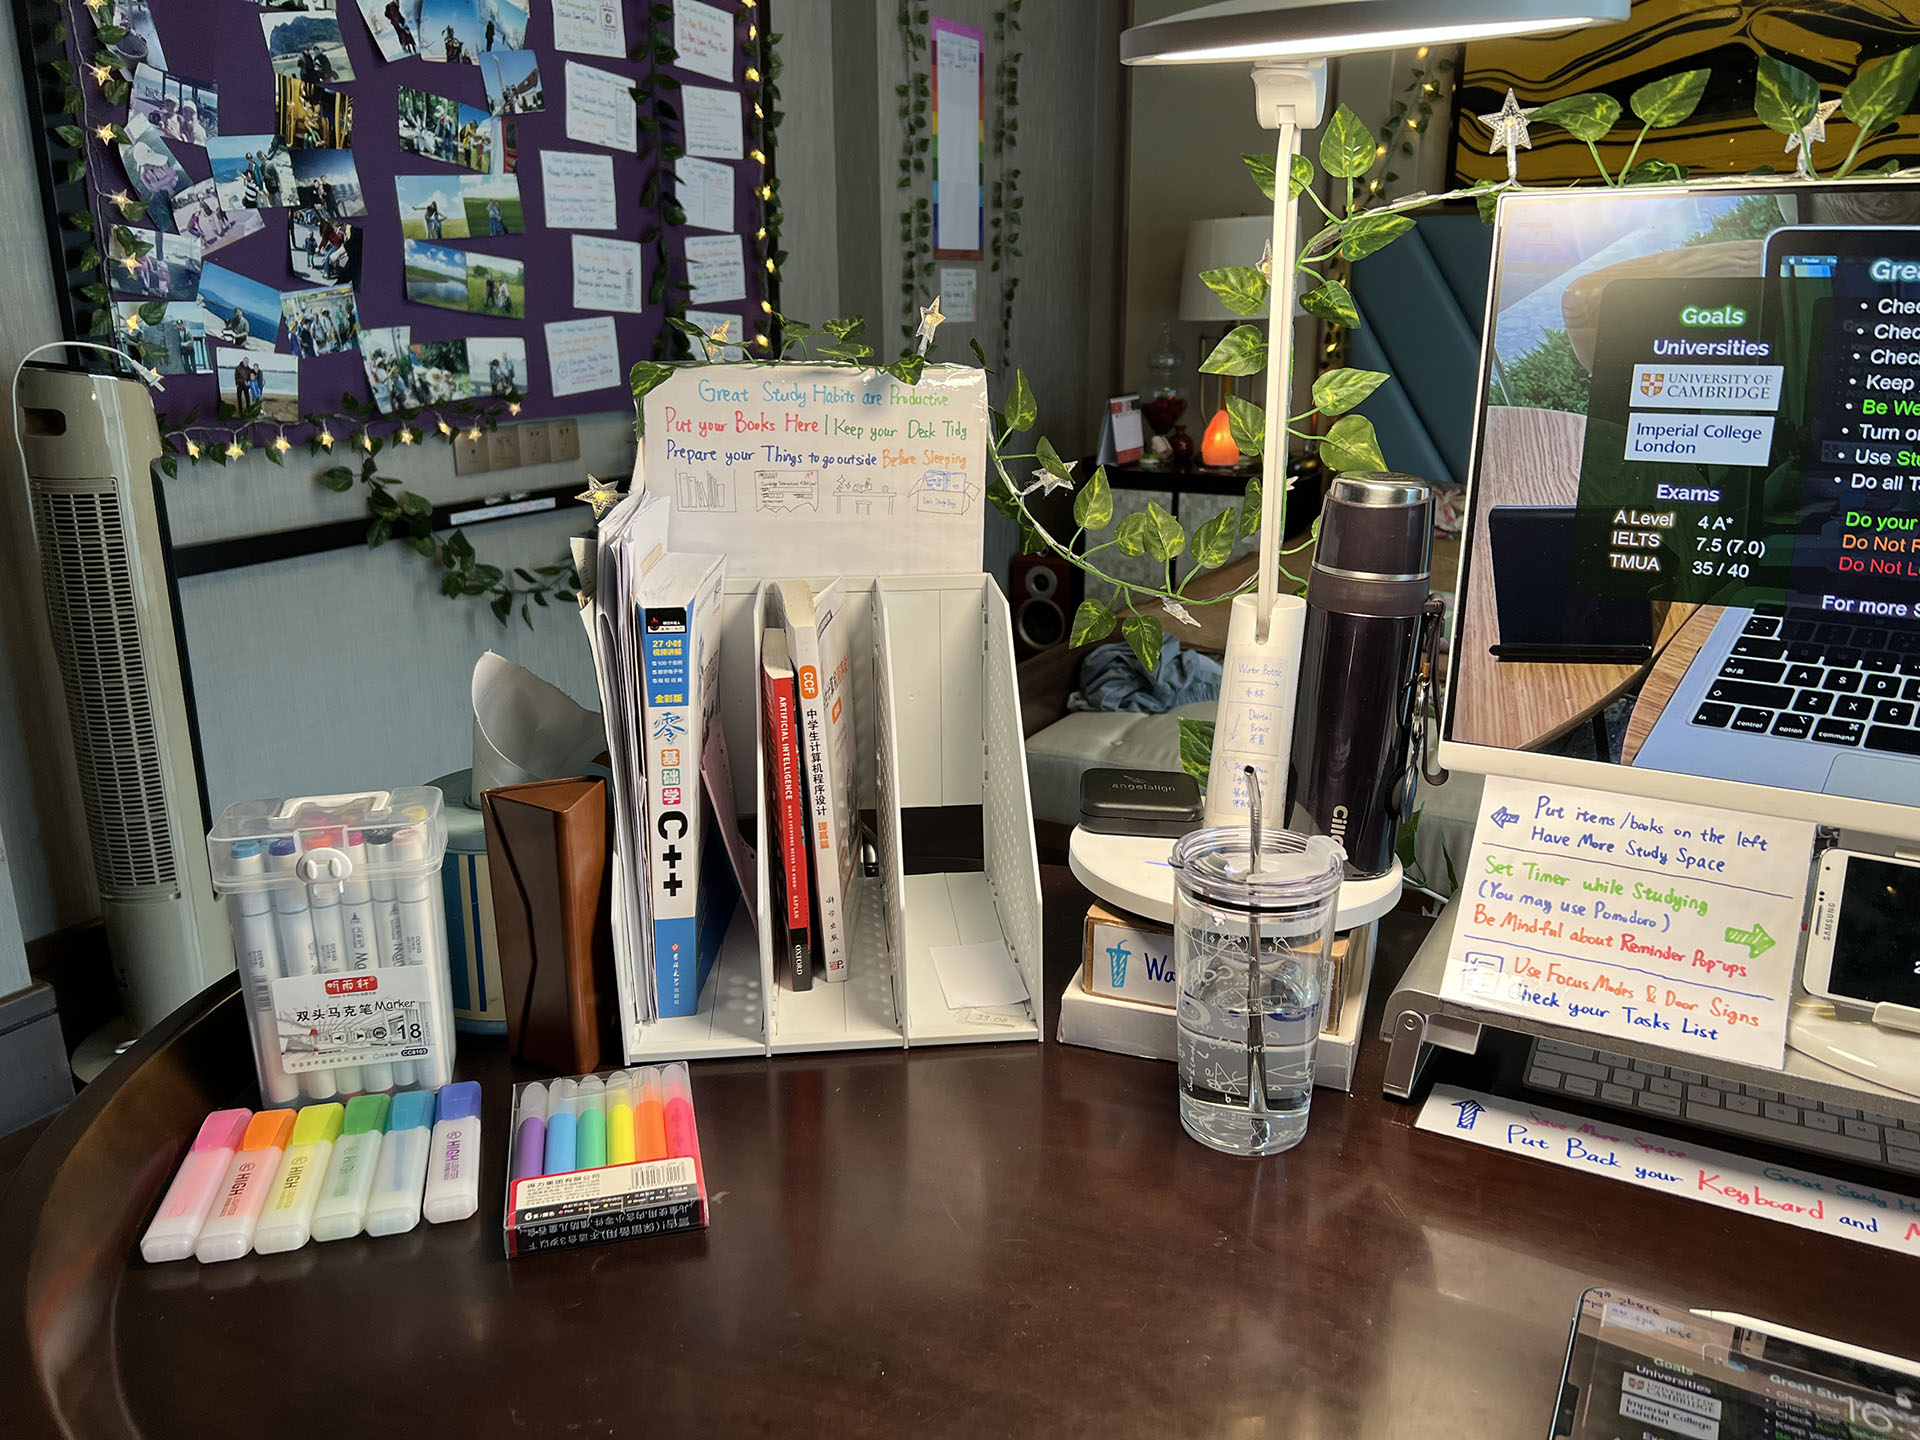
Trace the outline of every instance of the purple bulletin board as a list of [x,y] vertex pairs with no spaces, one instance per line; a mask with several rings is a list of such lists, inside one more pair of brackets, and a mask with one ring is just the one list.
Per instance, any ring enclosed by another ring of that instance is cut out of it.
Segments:
[[[340,57],[323,39],[306,73],[351,103],[350,155],[366,213],[337,217],[355,228],[360,270],[353,289],[360,333],[406,325],[415,344],[498,337],[524,341],[516,414],[529,418],[629,409],[626,370],[637,360],[683,353],[686,342],[666,325],[690,307],[686,242],[725,233],[740,236],[745,295],[691,307],[732,318],[731,338],[748,341],[768,329],[769,267],[765,225],[771,126],[755,113],[763,98],[765,4],[749,0],[681,1],[703,24],[707,49],[700,73],[672,61],[677,20],[666,5],[605,0],[623,21],[623,56],[555,50],[555,0],[396,0],[420,51],[439,50],[448,18],[481,63],[445,63],[410,54],[384,59],[368,17],[385,26],[389,0],[340,0],[331,13],[321,0],[95,0],[62,0],[84,109],[86,181],[120,328],[136,300],[152,308],[158,287],[176,304],[197,303],[199,283],[214,265],[282,293],[321,288],[325,281],[297,274],[288,247],[295,206],[259,209],[262,226],[156,281],[154,267],[182,254],[163,206],[130,221],[115,200],[131,186],[120,143],[100,143],[96,128],[115,123],[132,133],[159,120],[191,137],[178,106],[211,92],[219,138],[275,132],[277,85],[262,18],[290,19],[335,20],[351,79],[325,79]],[[450,182],[476,171],[402,148],[397,127],[402,86],[487,111],[487,72],[512,89],[529,54],[537,65],[543,109],[489,121],[492,172],[517,176],[524,233],[441,238],[445,249],[524,265],[524,301],[514,295],[511,314],[472,313],[419,303],[406,294],[397,176],[436,176]],[[731,230],[717,228],[718,171],[708,168],[702,229],[689,224],[678,203],[674,162],[686,140],[680,95],[690,85],[729,91],[742,109],[742,157],[707,160],[732,172]],[[374,392],[359,348],[299,356],[284,325],[263,368],[285,388],[296,366],[298,416],[335,416],[367,407]],[[540,157],[547,149],[611,159],[613,229],[548,229]],[[609,317],[618,336],[618,384],[557,398],[551,391],[546,323]],[[642,313],[574,306],[573,239],[576,235],[641,245]],[[609,91],[634,108],[636,148],[629,152],[568,136],[568,64],[618,75],[626,84]],[[235,397],[219,376],[174,370],[155,399],[166,431],[197,407],[202,425]],[[132,281],[104,239],[117,223],[152,232],[159,255]],[[199,347],[189,326],[175,327],[172,366],[206,364],[226,341],[209,325]],[[213,176],[210,145],[175,138],[167,142],[190,186]],[[103,53],[119,67],[114,79],[137,82],[129,103],[112,104],[117,84],[100,85],[90,68]],[[140,86],[137,57],[156,40],[170,81]],[[328,149],[339,106],[323,95],[310,132]],[[471,391],[476,402],[492,393],[476,358]],[[95,26],[123,27],[128,34],[104,44]],[[495,56],[485,52],[484,19],[494,19]],[[516,25],[525,25],[518,56],[505,47]],[[731,65],[714,53],[731,27]],[[625,88],[650,82],[651,94],[636,100]],[[153,328],[147,325],[144,349],[153,360]],[[283,163],[306,165],[296,147]],[[333,203],[351,208],[338,184]],[[268,421],[285,419],[285,398]]]

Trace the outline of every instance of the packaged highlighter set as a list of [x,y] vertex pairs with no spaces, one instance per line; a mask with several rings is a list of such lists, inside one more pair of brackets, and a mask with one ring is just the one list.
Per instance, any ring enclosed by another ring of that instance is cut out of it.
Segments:
[[708,1203],[687,1065],[675,1063],[517,1086],[514,1097],[504,1228],[508,1256],[702,1228],[708,1224]]
[[451,1079],[455,1051],[446,926],[439,875],[447,843],[440,791],[421,787],[355,794],[239,802],[224,810],[207,838],[214,885],[225,904],[248,1011],[262,1098],[266,1107],[288,1107],[419,1087],[435,1091]]

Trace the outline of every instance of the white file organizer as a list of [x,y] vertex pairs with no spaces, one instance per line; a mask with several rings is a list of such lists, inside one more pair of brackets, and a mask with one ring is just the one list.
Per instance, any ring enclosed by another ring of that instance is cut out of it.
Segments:
[[[694,1016],[625,1025],[627,1062],[1042,1038],[1041,898],[1007,601],[990,576],[981,573],[845,579],[861,805],[878,813],[880,876],[855,881],[862,888],[847,981],[795,992],[778,984],[770,915],[761,907],[758,929],[737,909]],[[722,627],[721,700],[737,805],[753,805],[758,892],[767,894],[767,812],[762,754],[759,642],[765,626],[765,589],[758,579],[729,579]],[[906,875],[901,835],[903,808],[981,806],[985,868],[977,872]],[[934,947],[1003,940],[1025,980],[1030,999],[1019,1005],[956,1012],[947,1006],[931,952]]]

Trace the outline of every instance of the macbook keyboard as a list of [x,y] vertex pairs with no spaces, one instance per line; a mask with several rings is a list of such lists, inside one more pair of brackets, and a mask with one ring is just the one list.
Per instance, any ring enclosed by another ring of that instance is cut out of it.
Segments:
[[1695,726],[1813,741],[1838,747],[1920,757],[1920,631],[1837,622],[1813,612],[1762,606],[1756,608],[1691,719]]
[[1920,1123],[1833,1103],[1813,1101],[1695,1071],[1537,1037],[1529,1053],[1525,1081],[1530,1088],[1582,1098],[1643,1115],[1669,1118],[1714,1131],[1753,1138],[1800,1151],[1832,1156],[1908,1174],[1920,1174]]

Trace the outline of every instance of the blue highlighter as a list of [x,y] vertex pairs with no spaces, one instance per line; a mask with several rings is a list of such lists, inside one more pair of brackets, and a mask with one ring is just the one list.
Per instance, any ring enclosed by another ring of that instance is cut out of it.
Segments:
[[549,1175],[567,1173],[576,1170],[577,1085],[573,1080],[563,1078],[554,1081],[549,1088],[544,1157],[544,1173]]

